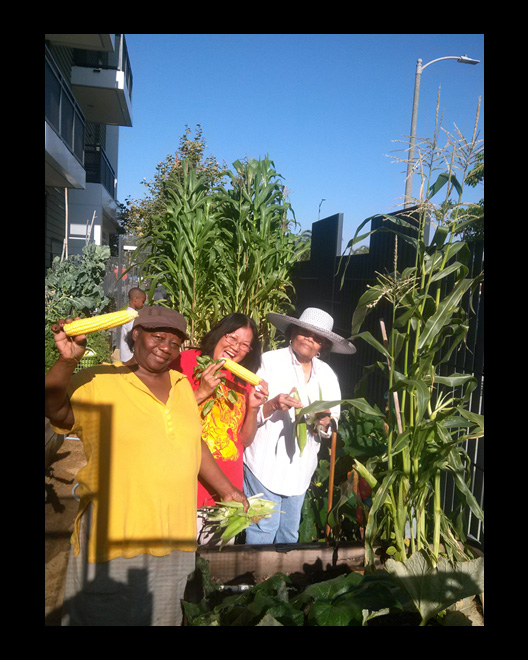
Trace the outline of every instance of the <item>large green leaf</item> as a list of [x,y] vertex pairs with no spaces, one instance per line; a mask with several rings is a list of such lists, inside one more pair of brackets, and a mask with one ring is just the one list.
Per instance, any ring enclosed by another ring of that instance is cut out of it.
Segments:
[[453,172],[448,172],[446,173],[441,173],[436,180],[430,187],[428,191],[428,197],[431,198],[445,185],[450,181],[455,188],[460,196],[462,193],[462,187],[458,180]]
[[468,272],[468,268],[464,265],[457,261],[434,274],[431,278],[431,283],[438,281],[450,275],[455,272],[458,273],[459,271],[465,276]]
[[362,339],[372,346],[390,360],[392,356],[389,350],[368,331],[365,331],[358,334],[353,335],[352,339]]
[[362,412],[371,415],[384,418],[384,414],[380,412],[377,408],[372,407],[364,398],[359,398],[355,399],[346,399],[330,401],[316,401],[303,408],[298,410],[298,415],[309,415],[324,411],[339,405],[350,405],[356,408]]
[[[471,381],[475,381],[475,377],[471,374],[466,374],[455,373],[446,376],[442,375],[435,375],[434,380],[435,384],[441,384],[446,385],[450,387],[458,387],[466,384]],[[430,382],[430,378],[426,381]]]
[[391,576],[385,572],[379,571],[377,573],[364,575],[362,580],[347,591],[336,596],[333,602],[335,607],[353,606],[363,612],[363,620],[371,618],[375,612],[382,614],[388,613],[389,610],[402,610],[406,608],[409,602],[406,592],[400,589]]
[[456,602],[470,596],[477,595],[484,592],[484,561],[482,557],[473,560],[457,562],[454,566],[444,558],[440,558],[435,568],[425,551],[415,552],[405,563],[390,559],[386,562],[385,567],[388,573],[393,576],[402,589],[408,592],[422,618],[421,625],[425,625],[427,621],[440,612]]
[[406,389],[414,395],[416,400],[416,413],[415,424],[419,424],[425,414],[430,398],[430,389],[424,380],[419,380],[411,378],[408,378],[399,373],[394,370],[394,382],[390,392],[400,391],[398,390]]
[[463,279],[456,286],[440,303],[437,311],[427,320],[424,330],[419,339],[418,344],[419,351],[431,344],[436,336],[454,313],[463,296],[473,284],[473,279]]
[[307,625],[314,626],[361,626],[363,621],[363,615],[361,606],[352,599],[348,599],[348,601],[335,603],[331,600],[317,600],[310,609],[307,620]]

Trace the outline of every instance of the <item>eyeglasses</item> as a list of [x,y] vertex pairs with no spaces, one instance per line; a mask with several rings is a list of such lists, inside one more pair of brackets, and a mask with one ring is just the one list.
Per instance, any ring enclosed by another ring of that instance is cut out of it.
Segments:
[[251,344],[247,343],[241,343],[237,338],[232,335],[226,334],[225,336],[225,340],[228,345],[238,348],[243,352],[248,353],[252,350]]

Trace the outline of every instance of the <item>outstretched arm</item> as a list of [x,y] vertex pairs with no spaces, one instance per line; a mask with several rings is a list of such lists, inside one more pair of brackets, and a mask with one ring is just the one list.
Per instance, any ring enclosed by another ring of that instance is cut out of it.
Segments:
[[63,329],[64,324],[71,321],[71,319],[57,321],[52,327],[56,345],[60,356],[45,376],[45,414],[53,425],[62,428],[72,428],[74,423],[73,412],[67,392],[68,385],[76,367],[84,354],[86,343],[85,334],[74,337],[68,337]]

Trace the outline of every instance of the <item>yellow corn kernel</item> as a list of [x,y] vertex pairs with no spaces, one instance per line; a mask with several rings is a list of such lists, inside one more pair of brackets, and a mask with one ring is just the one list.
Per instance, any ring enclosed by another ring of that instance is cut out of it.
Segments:
[[255,386],[259,384],[262,379],[252,372],[239,364],[230,359],[226,358],[221,358],[225,361],[223,366],[227,369],[233,374],[241,378],[250,384]]
[[122,325],[134,319],[138,316],[138,312],[134,310],[120,310],[120,311],[104,314],[84,319],[80,319],[64,325],[64,331],[69,336],[77,336],[115,327]]

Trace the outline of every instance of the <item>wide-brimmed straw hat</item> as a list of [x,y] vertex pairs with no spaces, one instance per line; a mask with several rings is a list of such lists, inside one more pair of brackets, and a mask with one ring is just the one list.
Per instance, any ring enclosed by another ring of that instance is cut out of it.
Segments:
[[294,325],[298,327],[310,330],[316,334],[327,339],[331,345],[330,352],[345,354],[352,354],[356,352],[355,346],[347,340],[332,331],[334,320],[329,314],[318,308],[306,308],[298,319],[290,316],[274,313],[270,313],[266,316],[272,324],[281,331],[285,332],[290,325]]

